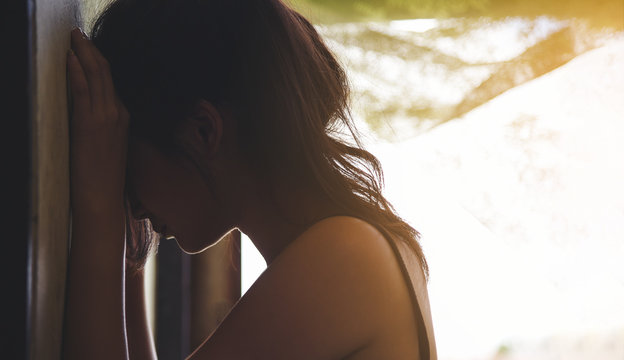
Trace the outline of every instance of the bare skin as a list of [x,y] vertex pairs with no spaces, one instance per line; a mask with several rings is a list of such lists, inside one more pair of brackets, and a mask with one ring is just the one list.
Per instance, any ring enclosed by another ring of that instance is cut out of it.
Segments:
[[[156,228],[175,239],[184,251],[194,253],[204,250],[236,227],[248,234],[267,262],[268,268],[206,341],[187,358],[197,359],[418,359],[417,330],[408,290],[393,252],[386,239],[370,224],[351,217],[333,216],[309,226],[311,220],[337,214],[324,197],[306,188],[286,182],[277,184],[277,210],[266,193],[267,185],[256,179],[238,152],[235,121],[206,101],[198,102],[195,114],[186,119],[178,135],[194,158],[204,168],[203,174],[190,160],[165,155],[146,142],[137,141],[127,144],[128,113],[116,95],[106,61],[86,37],[76,30],[72,31],[72,47],[77,55],[67,57],[75,108],[72,123],[72,246],[70,256],[63,356],[68,359],[156,359],[154,345],[145,317],[142,274],[126,275],[123,205],[124,186],[128,186],[140,204],[136,216],[150,218]],[[283,213],[289,214],[295,222],[285,221]]]

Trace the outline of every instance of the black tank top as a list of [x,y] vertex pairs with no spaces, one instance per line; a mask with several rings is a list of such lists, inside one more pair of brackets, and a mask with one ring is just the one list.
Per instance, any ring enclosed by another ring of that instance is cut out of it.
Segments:
[[[437,360],[437,354],[433,326],[431,322],[430,306],[427,289],[427,284],[421,269],[421,263],[412,248],[406,243],[402,241],[397,241],[381,229],[377,228],[384,236],[392,248],[398,261],[411,297],[413,307],[419,336],[418,340],[419,344],[420,358],[423,360]],[[429,314],[426,321],[423,314]]]
[[[397,259],[406,284],[408,288],[414,312],[419,336],[417,340],[419,345],[420,360],[437,360],[437,353],[433,327],[430,312],[430,305],[428,297],[427,283],[421,268],[421,263],[413,249],[406,242],[394,239],[388,232],[381,228],[360,217],[349,214],[337,214],[328,216],[316,221],[317,222],[330,217],[339,216],[345,216],[359,219],[375,227],[384,237],[391,247]],[[423,314],[429,314],[426,321]]]

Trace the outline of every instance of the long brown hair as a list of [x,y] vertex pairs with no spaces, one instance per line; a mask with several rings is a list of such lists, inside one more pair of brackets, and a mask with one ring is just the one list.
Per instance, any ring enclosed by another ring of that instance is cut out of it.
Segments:
[[[349,85],[345,72],[310,22],[297,12],[278,0],[115,0],[96,19],[91,33],[93,42],[109,61],[117,92],[130,113],[129,138],[139,137],[149,141],[164,151],[180,151],[172,135],[182,119],[189,115],[197,101],[204,99],[231,112],[238,122],[240,149],[257,173],[270,179],[287,178],[305,181],[321,189],[340,211],[366,220],[387,235],[408,243],[420,259],[424,273],[428,277],[428,267],[419,243],[420,233],[398,216],[381,191],[383,175],[379,160],[361,147],[349,110]],[[152,244],[144,239],[134,251],[140,264]],[[342,129],[347,129],[355,141],[350,144],[334,135]],[[142,222],[143,235],[150,230]]]

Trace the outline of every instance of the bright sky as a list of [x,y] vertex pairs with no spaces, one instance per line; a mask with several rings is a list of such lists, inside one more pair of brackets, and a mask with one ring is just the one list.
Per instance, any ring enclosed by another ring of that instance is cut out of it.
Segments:
[[[429,289],[440,359],[490,358],[501,344],[523,345],[556,336],[572,339],[584,337],[590,349],[594,341],[624,327],[624,165],[624,66],[624,37],[615,37],[605,46],[582,55],[555,71],[511,90],[467,114],[414,138],[391,144],[380,142],[367,130],[369,149],[380,158],[386,174],[386,194],[403,216],[423,234],[422,243],[431,268]],[[243,239],[243,292],[249,287],[266,265],[249,240]],[[621,359],[613,353],[603,359]]]

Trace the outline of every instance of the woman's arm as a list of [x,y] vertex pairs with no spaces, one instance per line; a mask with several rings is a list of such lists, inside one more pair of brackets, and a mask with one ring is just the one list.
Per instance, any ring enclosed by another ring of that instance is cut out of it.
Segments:
[[231,311],[216,330],[187,360],[291,360],[343,359],[373,344],[383,331],[394,324],[389,323],[396,315],[397,293],[406,286],[389,244],[376,229],[360,220],[346,217],[334,217],[318,223],[308,230],[286,248],[269,266]]
[[73,112],[71,122],[71,178],[72,234],[67,284],[64,338],[64,359],[128,359],[124,312],[125,223],[124,198],[128,117],[127,111],[116,96],[108,63],[88,39],[77,28],[72,33],[72,50],[68,54],[67,65],[73,99]]
[[157,359],[155,347],[153,339],[147,318],[147,313],[145,307],[144,274],[143,270],[135,272],[128,270],[126,273],[126,320],[127,336],[129,347],[130,359],[147,360]]
[[72,219],[72,239],[69,263],[65,317],[64,350],[64,359],[127,359],[127,350],[123,306],[124,264],[124,227],[123,208],[115,208],[92,210],[82,209],[74,207]]

